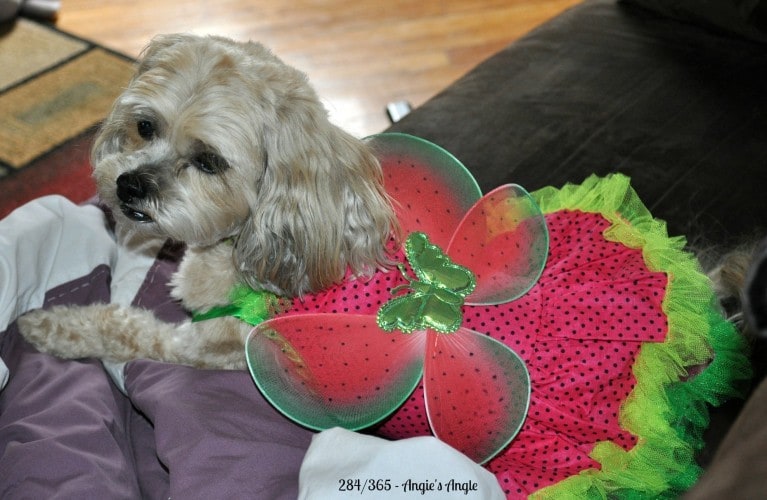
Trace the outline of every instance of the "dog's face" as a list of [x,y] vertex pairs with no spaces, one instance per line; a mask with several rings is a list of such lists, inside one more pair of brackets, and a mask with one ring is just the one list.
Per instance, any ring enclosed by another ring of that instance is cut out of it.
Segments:
[[262,179],[266,165],[263,135],[266,131],[263,117],[269,104],[264,102],[257,75],[262,69],[258,65],[269,68],[276,65],[268,53],[257,46],[249,47],[229,45],[224,42],[186,37],[169,37],[156,40],[147,48],[133,80],[115,104],[94,150],[94,174],[101,198],[110,206],[142,229],[195,245],[212,244],[221,239],[237,234],[248,217],[256,186]]
[[121,224],[196,246],[207,246],[233,237],[235,263],[249,285],[291,295],[321,289],[342,278],[347,269],[365,274],[386,260],[384,247],[394,225],[393,213],[382,186],[380,167],[367,147],[328,122],[327,114],[303,74],[281,62],[260,44],[241,44],[222,38],[172,35],[156,38],[145,50],[134,79],[116,102],[95,143],[93,153],[94,174],[101,199],[110,206]]

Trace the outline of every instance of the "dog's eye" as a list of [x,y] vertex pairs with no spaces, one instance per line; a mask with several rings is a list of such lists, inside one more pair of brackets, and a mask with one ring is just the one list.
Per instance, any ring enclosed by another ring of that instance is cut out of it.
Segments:
[[140,137],[145,140],[151,140],[155,135],[155,129],[154,125],[151,121],[147,120],[139,120],[137,123],[137,131]]
[[217,174],[229,168],[227,161],[215,153],[207,151],[207,152],[198,153],[193,159],[192,162],[195,167],[206,174]]

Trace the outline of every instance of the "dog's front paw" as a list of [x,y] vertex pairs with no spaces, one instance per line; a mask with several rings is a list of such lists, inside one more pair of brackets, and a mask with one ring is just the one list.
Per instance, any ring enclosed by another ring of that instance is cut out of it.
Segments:
[[29,312],[19,318],[17,322],[20,331],[24,338],[40,350],[46,351],[45,346],[49,344],[51,338],[55,336],[56,329],[54,325],[54,319],[53,314],[50,310],[37,309]]
[[98,336],[88,336],[75,312],[77,308],[60,307],[48,309],[39,309],[31,311],[18,318],[17,323],[23,337],[40,351],[64,358],[72,359],[92,356],[98,353],[102,344]]

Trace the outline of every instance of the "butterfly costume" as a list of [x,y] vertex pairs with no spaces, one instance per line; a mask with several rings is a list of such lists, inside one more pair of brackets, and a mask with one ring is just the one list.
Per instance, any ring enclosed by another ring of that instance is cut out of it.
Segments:
[[701,472],[694,459],[708,421],[707,404],[717,404],[736,394],[750,374],[743,339],[718,313],[712,288],[693,257],[683,251],[684,239],[668,237],[664,223],[653,218],[622,175],[589,178],[579,185],[542,189],[530,194],[517,185],[502,186],[483,196],[471,175],[453,155],[427,141],[403,134],[384,134],[368,138],[382,165],[387,192],[392,198],[403,232],[403,245],[393,250],[397,264],[369,279],[350,277],[330,289],[275,307],[271,318],[258,324],[247,339],[246,353],[255,384],[278,410],[313,430],[341,426],[394,439],[433,434],[492,471],[509,498],[673,497],[691,486]]

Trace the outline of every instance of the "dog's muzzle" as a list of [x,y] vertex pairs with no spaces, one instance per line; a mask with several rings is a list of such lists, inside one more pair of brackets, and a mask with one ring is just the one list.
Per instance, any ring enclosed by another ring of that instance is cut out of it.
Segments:
[[120,209],[126,217],[137,222],[151,222],[152,218],[144,212],[137,209],[135,205],[147,199],[155,190],[155,184],[149,176],[149,175],[139,170],[134,170],[120,175],[116,181],[116,193],[118,198],[121,202]]

